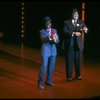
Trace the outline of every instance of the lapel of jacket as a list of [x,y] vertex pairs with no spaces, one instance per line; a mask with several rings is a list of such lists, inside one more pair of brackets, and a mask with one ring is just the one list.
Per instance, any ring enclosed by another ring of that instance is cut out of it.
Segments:
[[48,29],[44,29],[44,32],[45,36],[49,36],[49,31],[46,30]]
[[72,20],[71,19],[69,23],[71,28],[72,28],[73,30],[74,26],[72,22]]

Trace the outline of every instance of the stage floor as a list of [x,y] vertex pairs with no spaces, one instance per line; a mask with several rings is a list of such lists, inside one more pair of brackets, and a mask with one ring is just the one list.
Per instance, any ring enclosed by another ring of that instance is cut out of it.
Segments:
[[[84,98],[92,98],[99,97],[100,95],[100,63],[86,62],[83,61],[82,64],[81,70],[83,79],[81,80],[74,80],[70,82],[67,81],[65,75],[66,77],[65,70],[65,66],[64,57],[62,56],[57,56],[55,71],[53,76],[53,80],[56,85],[56,86],[51,87],[47,87],[47,85],[45,90],[40,90],[37,85],[37,81],[40,68],[41,65],[40,50],[39,50],[32,48],[26,47],[22,44],[20,45],[8,44],[0,43],[0,99],[5,98],[11,98],[15,99],[15,98],[19,99],[26,98],[41,98],[39,99],[47,98],[66,99],[64,98],[69,99],[75,98],[73,99]],[[74,77],[74,72],[73,75]]]

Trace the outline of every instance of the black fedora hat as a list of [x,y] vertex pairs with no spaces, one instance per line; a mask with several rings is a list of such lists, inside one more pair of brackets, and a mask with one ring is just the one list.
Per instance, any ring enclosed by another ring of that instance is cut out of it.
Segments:
[[50,17],[48,16],[47,16],[43,18],[43,23],[51,22],[52,21]]

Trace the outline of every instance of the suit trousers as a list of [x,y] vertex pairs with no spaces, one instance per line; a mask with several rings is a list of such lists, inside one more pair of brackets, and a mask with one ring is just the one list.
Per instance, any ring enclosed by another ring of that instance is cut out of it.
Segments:
[[39,75],[38,80],[38,84],[40,84],[38,85],[43,84],[44,78],[47,71],[46,83],[52,83],[52,78],[54,70],[55,63],[56,57],[57,56],[49,56],[51,57],[46,56],[42,56],[42,64]]
[[75,71],[76,77],[80,76],[80,69],[81,55],[81,51],[79,49],[73,48],[69,48],[71,49],[66,50],[65,58],[66,70],[66,77],[68,78],[72,78],[73,68],[73,64],[75,67]]

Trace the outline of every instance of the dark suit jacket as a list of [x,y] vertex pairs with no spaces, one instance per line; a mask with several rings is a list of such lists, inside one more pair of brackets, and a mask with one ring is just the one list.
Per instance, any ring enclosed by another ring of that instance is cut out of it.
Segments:
[[[69,49],[69,48],[73,47],[74,43],[74,37],[72,35],[73,32],[78,32],[82,33],[81,29],[85,26],[86,27],[85,23],[82,21],[82,20],[78,19],[76,27],[75,28],[72,22],[72,20],[68,20],[64,22],[64,27],[63,32],[64,30],[64,47],[65,49]],[[83,50],[84,46],[82,39],[82,35],[78,36],[76,36],[76,41],[77,45],[80,50]]]

